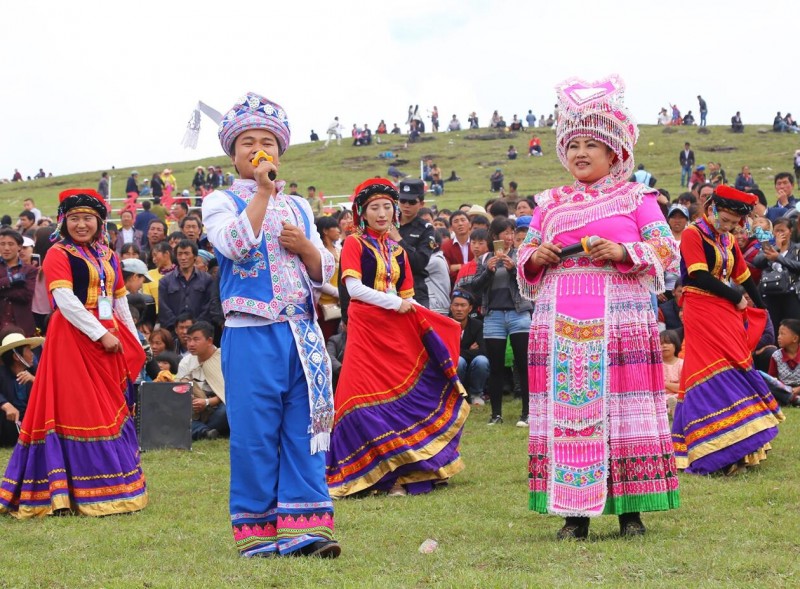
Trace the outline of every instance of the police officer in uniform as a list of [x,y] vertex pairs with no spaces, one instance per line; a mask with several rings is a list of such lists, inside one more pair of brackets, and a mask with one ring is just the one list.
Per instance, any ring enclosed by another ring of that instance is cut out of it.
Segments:
[[399,194],[400,226],[399,231],[394,227],[390,228],[389,236],[396,241],[404,248],[408,255],[414,279],[414,300],[425,307],[429,307],[428,289],[425,280],[428,274],[426,268],[431,256],[438,248],[435,241],[433,225],[417,217],[418,211],[423,206],[425,193],[425,183],[419,179],[405,179],[399,183]]

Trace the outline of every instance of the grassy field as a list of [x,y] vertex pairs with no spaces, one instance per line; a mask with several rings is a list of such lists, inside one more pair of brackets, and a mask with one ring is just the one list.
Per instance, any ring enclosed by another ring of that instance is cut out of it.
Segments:
[[[435,200],[442,206],[452,207],[464,202],[482,203],[491,196],[488,178],[497,166],[503,169],[506,182],[517,180],[522,194],[531,194],[570,180],[558,161],[554,149],[554,133],[552,129],[538,129],[546,156],[539,158],[526,157],[528,132],[502,133],[494,139],[472,139],[468,137],[492,135],[487,128],[475,132],[428,134],[429,140],[404,147],[404,137],[384,136],[384,144],[354,148],[346,137],[341,146],[332,145],[326,149],[322,142],[301,144],[291,147],[282,159],[280,178],[298,183],[301,194],[305,194],[305,187],[313,184],[326,195],[349,194],[355,186],[368,177],[386,174],[388,164],[377,157],[380,152],[392,151],[408,163],[397,166],[410,175],[419,175],[419,158],[431,156],[447,178],[454,169],[463,181],[446,184],[446,193]],[[668,128],[643,125],[635,154],[636,161],[644,164],[658,180],[658,187],[666,188],[675,198],[681,191],[678,155],[685,141],[691,142],[699,164],[717,161],[722,163],[732,184],[742,165],[749,165],[756,179],[771,201],[774,197],[772,176],[779,171],[792,171],[793,154],[800,146],[800,137],[790,134],[778,134],[768,131],[768,127],[748,126],[744,134],[733,134],[723,127],[708,127],[709,134],[700,134],[697,127]],[[83,186],[96,187],[101,171],[49,178],[30,182],[0,185],[0,212],[15,216],[21,211],[23,198],[32,197],[43,212],[50,215],[55,211],[58,191],[70,187]],[[140,172],[140,181],[167,167],[173,168],[180,189],[189,187],[196,165],[220,165],[227,171],[233,170],[226,156],[185,162],[169,162],[134,166]],[[113,197],[122,196],[126,180],[132,168],[111,170]],[[515,162],[506,159],[506,151],[512,143],[521,154]]]
[[[227,514],[228,444],[224,440],[196,443],[193,452],[157,451],[142,455],[152,504],[140,514],[97,519],[66,517],[20,522],[8,517],[0,518],[0,588],[107,588],[362,587],[397,588],[530,587],[797,587],[800,583],[800,485],[797,469],[800,444],[799,410],[790,410],[768,461],[758,468],[730,478],[681,475],[681,510],[645,515],[648,536],[630,540],[618,538],[616,517],[593,519],[590,542],[562,544],[553,538],[562,520],[530,513],[526,507],[526,431],[509,425],[487,428],[488,408],[475,408],[467,423],[461,450],[468,468],[454,479],[450,487],[427,496],[398,498],[378,497],[336,502],[337,536],[343,546],[343,555],[336,561],[292,559],[240,559],[234,550]],[[419,554],[418,547],[427,538],[437,539],[440,548],[434,554]],[[506,402],[507,422],[519,413],[519,403]],[[10,451],[0,450],[0,466],[6,464]]]

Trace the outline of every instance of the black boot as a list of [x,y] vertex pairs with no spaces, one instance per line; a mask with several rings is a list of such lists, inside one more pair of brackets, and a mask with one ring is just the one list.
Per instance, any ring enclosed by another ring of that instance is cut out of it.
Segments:
[[620,531],[620,535],[624,537],[642,536],[646,534],[646,529],[641,520],[639,511],[620,515],[619,517]]
[[564,525],[557,534],[557,540],[585,540],[588,536],[590,518],[586,517],[566,517]]

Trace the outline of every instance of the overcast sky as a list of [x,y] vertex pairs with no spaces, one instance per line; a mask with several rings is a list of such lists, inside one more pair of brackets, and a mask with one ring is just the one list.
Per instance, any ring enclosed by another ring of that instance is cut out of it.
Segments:
[[214,125],[205,117],[197,151],[185,150],[180,143],[193,107],[199,99],[224,112],[247,90],[259,92],[283,105],[289,115],[294,143],[306,142],[312,127],[321,135],[335,114],[349,131],[351,124],[404,123],[408,104],[419,104],[423,113],[437,104],[443,124],[455,113],[464,121],[473,109],[484,125],[495,108],[509,120],[515,114],[552,112],[555,83],[572,75],[594,80],[618,72],[627,82],[626,100],[640,123],[654,123],[659,108],[672,102],[697,114],[697,94],[703,94],[709,104],[709,124],[727,124],[737,109],[746,123],[771,123],[776,111],[800,111],[797,59],[796,9],[787,1],[726,0],[618,1],[448,0],[235,2],[196,0],[139,0],[135,2],[27,0],[4,0],[0,24],[0,111],[5,119],[0,137],[0,178],[11,176],[15,167],[32,176],[41,167],[54,174],[182,160],[221,155]]

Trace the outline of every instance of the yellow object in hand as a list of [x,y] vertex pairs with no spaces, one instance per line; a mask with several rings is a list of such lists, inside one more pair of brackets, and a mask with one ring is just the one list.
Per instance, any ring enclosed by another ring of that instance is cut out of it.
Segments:
[[273,162],[273,158],[265,152],[263,150],[259,150],[255,155],[251,162],[254,167],[257,167],[263,159],[264,160],[269,162]]

